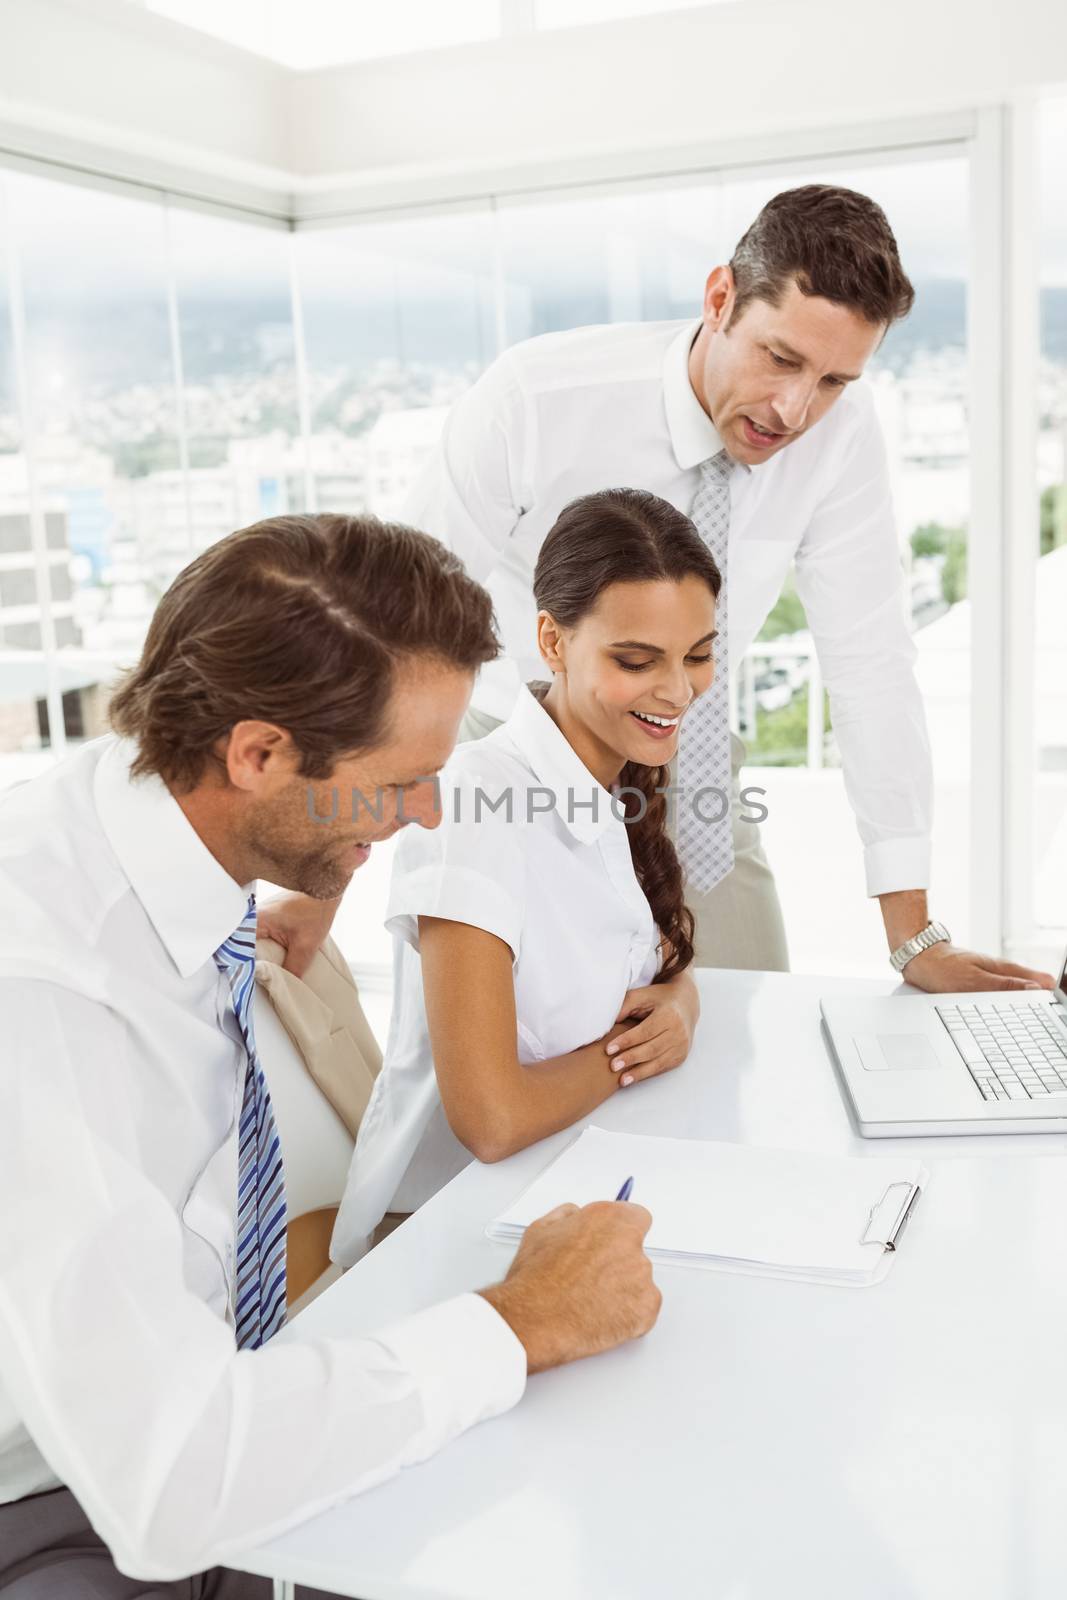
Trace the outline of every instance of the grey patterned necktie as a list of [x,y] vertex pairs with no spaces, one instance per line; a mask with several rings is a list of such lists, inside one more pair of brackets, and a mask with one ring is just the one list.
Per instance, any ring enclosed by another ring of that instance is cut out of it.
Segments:
[[733,867],[734,857],[730,807],[731,783],[727,625],[727,554],[731,504],[729,481],[733,464],[725,449],[701,465],[701,480],[689,515],[716,562],[723,579],[716,610],[715,675],[711,686],[683,719],[678,761],[679,786],[678,847],[688,887],[702,893],[714,887]]

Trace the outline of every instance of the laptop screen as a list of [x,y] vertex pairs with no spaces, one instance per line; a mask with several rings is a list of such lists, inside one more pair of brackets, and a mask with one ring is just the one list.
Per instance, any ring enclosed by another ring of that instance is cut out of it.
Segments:
[[1060,1000],[1067,1006],[1067,951],[1065,951],[1063,962],[1057,985],[1057,993]]

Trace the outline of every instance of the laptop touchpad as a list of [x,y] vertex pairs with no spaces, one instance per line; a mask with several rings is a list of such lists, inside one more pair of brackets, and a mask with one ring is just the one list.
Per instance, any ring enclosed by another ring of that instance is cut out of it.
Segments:
[[905,1070],[911,1071],[938,1067],[941,1062],[928,1036],[921,1033],[900,1033],[871,1036],[856,1035],[855,1042],[863,1067],[870,1071]]

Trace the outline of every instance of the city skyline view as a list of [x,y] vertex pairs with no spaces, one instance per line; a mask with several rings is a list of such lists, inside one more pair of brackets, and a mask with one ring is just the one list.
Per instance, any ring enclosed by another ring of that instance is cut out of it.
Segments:
[[[807,180],[862,186],[887,208],[917,292],[913,314],[892,329],[867,370],[887,447],[910,609],[935,756],[940,815],[960,815],[970,767],[970,638],[966,564],[970,497],[967,162],[942,157],[859,170],[561,196],[289,233],[18,174],[3,179],[0,243],[16,263],[25,324],[26,413],[18,407],[6,277],[0,274],[0,782],[15,781],[49,759],[37,566],[30,547],[23,414],[32,430],[32,463],[48,528],[49,621],[57,648],[67,737],[79,739],[104,729],[108,684],[134,660],[157,598],[191,557],[233,529],[274,513],[312,509],[396,516],[453,403],[506,345],[546,332],[602,321],[696,318],[703,279],[774,191]],[[828,709],[803,609],[790,581],[734,678],[734,721],[748,745],[750,769],[780,772],[768,833],[790,855],[798,835],[849,826]],[[1067,258],[1057,232],[1042,260],[1039,446],[1034,499],[1035,555],[1067,542]],[[1035,730],[1049,850],[1058,850],[1067,746],[1061,698],[1039,687]],[[966,913],[967,828],[952,826],[939,856],[948,892]],[[383,895],[386,852],[360,876],[365,894]],[[71,271],[63,243],[78,238],[77,271]],[[364,958],[384,959],[373,941]]]

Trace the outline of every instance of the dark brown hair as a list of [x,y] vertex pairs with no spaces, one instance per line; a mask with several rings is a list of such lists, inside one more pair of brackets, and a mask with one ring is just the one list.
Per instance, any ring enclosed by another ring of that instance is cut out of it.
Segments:
[[[580,497],[563,509],[542,545],[533,580],[535,603],[563,627],[573,627],[593,609],[604,590],[618,583],[664,580],[677,582],[691,575],[703,580],[717,599],[722,581],[717,565],[689,518],[666,501],[644,490],[612,489]],[[628,762],[620,775],[627,830],[635,871],[664,940],[664,960],[655,981],[665,981],[686,969],[693,959],[693,915],[685,905],[682,870],[667,828],[666,795],[655,792],[669,784],[669,768]],[[543,699],[548,684],[530,685]]]
[[735,319],[754,298],[777,305],[789,283],[794,281],[803,294],[822,298],[854,310],[873,325],[889,325],[911,312],[915,292],[901,265],[895,237],[883,210],[871,198],[850,189],[826,185],[808,185],[779,193],[762,210],[739,242],[730,263],[736,286]]
[[438,541],[413,529],[367,516],[323,515],[275,516],[232,534],[207,549],[177,576],[154,612],[139,664],[125,679],[110,703],[113,729],[140,744],[133,771],[157,773],[180,790],[192,788],[202,776],[217,742],[239,720],[271,721],[288,731],[300,755],[299,773],[310,778],[328,777],[340,755],[370,748],[385,738],[395,666],[405,657],[424,654],[471,672],[498,653],[489,596]]

